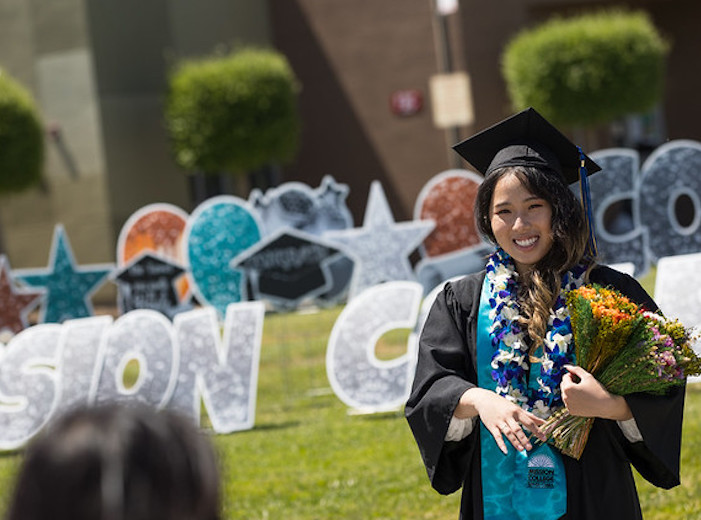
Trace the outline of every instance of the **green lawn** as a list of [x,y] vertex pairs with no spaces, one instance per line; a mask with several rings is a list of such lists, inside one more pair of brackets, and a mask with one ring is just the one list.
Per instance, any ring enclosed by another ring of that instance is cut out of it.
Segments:
[[[442,497],[431,490],[408,427],[400,412],[372,415],[352,415],[330,390],[325,370],[326,340],[340,309],[336,308],[313,314],[268,315],[265,322],[259,381],[256,426],[250,431],[212,437],[222,462],[225,519],[412,519],[434,519],[457,518],[459,496]],[[646,520],[701,517],[701,387],[691,387],[688,392],[682,460],[682,486],[670,491],[657,490],[644,483],[639,486]],[[0,455],[0,510],[4,508],[21,454]],[[406,332],[384,335],[377,355],[386,358],[401,353]]]

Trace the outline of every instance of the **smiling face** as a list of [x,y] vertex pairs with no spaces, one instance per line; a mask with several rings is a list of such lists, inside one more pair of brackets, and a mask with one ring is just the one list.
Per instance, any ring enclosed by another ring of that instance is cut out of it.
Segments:
[[553,244],[552,223],[552,207],[548,201],[530,192],[518,177],[512,173],[507,173],[500,178],[495,186],[490,206],[489,216],[493,235],[500,247],[513,258],[518,272],[522,274],[528,271],[547,254]]

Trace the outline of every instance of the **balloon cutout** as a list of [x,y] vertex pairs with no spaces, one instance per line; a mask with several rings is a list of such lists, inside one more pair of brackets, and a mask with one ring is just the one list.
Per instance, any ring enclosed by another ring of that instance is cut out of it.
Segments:
[[[138,256],[148,252],[154,253],[158,257],[173,261],[177,265],[185,265],[183,238],[188,216],[187,212],[174,205],[163,203],[155,203],[142,207],[131,215],[124,224],[118,238],[117,247],[117,265],[122,267]],[[182,276],[176,281],[179,300],[183,302],[188,300],[190,288],[186,276]]]
[[375,412],[395,409],[403,404],[408,397],[414,366],[414,352],[409,352],[390,361],[377,360],[374,350],[378,340],[385,333],[393,329],[414,327],[423,291],[422,287],[414,282],[402,282],[394,281],[367,289],[347,304],[335,324],[329,338],[326,361],[328,378],[335,393],[348,406],[368,412]]
[[443,172],[432,178],[422,189],[417,198],[414,211],[414,220],[433,220],[436,224],[435,228],[423,243],[422,250],[426,256],[433,257],[467,248],[482,243],[476,224],[473,209],[476,201],[477,191],[482,181],[482,177],[466,170],[455,169]]
[[349,297],[353,297],[368,287],[384,282],[396,280],[411,280],[415,278],[408,256],[415,250],[434,228],[433,221],[414,221],[395,223],[381,185],[378,181],[373,181],[371,187],[363,223],[363,227],[345,230],[331,231],[324,233],[323,237],[344,247],[345,252],[355,259],[355,266],[350,285]]
[[423,286],[425,293],[448,279],[484,269],[485,259],[493,249],[491,245],[484,242],[479,233],[474,216],[474,208],[478,188],[482,181],[482,177],[470,171],[459,169],[452,169],[439,174],[432,178],[420,192],[415,205],[414,219],[433,219],[437,226],[425,241],[421,249],[424,256],[415,266],[416,277]]
[[279,231],[244,252],[232,261],[231,266],[245,271],[251,285],[254,299],[266,299],[278,307],[285,308],[294,308],[304,300],[327,293],[333,286],[333,266],[346,258],[337,248],[314,236],[298,231],[289,229]]
[[44,295],[44,291],[16,287],[14,280],[11,274],[8,261],[5,255],[0,255],[0,332],[8,331],[15,335],[28,326],[28,315],[34,307],[39,304]]
[[213,305],[223,318],[228,304],[248,299],[242,271],[230,267],[233,258],[258,242],[261,238],[260,225],[252,207],[245,201],[237,197],[224,195],[211,198],[199,205],[189,218],[186,230],[186,250],[194,285],[193,290],[200,302]]
[[177,293],[176,280],[184,273],[185,269],[167,260],[157,257],[150,253],[144,253],[133,260],[126,266],[113,275],[113,279],[118,286],[118,306],[121,314],[137,309],[151,309],[162,313],[171,319],[178,312],[189,310],[192,306],[180,304],[180,299]]
[[32,286],[46,288],[47,295],[39,316],[39,322],[61,322],[67,319],[92,316],[93,309],[90,297],[107,278],[114,266],[110,264],[93,264],[80,267],[76,265],[72,251],[66,235],[62,225],[55,226],[48,269],[24,269],[12,271],[15,277]]
[[346,205],[345,200],[348,194],[348,186],[344,184],[339,184],[330,176],[325,176],[319,188],[313,189],[305,184],[297,182],[290,182],[284,183],[277,187],[269,189],[264,196],[258,188],[251,191],[249,200],[260,216],[266,236],[271,235],[282,229],[293,228],[314,235],[321,235],[324,231],[350,228],[353,224],[352,217]]

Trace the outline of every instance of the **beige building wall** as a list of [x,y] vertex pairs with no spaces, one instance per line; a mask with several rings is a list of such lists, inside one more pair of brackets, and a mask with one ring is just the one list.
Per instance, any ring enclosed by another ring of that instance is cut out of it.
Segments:
[[78,263],[106,262],[113,258],[113,233],[109,222],[110,207],[107,199],[105,166],[100,133],[100,119],[91,53],[87,42],[83,0],[0,0],[0,66],[30,90],[35,98],[47,129],[44,185],[21,194],[3,196],[0,206],[0,219],[6,251],[12,268],[47,266],[53,228],[56,223],[64,224]]
[[[168,72],[180,57],[196,57],[230,49],[239,44],[268,44],[270,36],[266,1],[256,0],[204,0],[196,2],[179,0],[0,0],[0,66],[33,93],[47,129],[45,179],[43,187],[0,198],[0,220],[6,251],[13,268],[46,267],[55,223],[63,223],[78,264],[115,262],[116,240],[124,221],[136,210],[149,203],[168,202],[191,212],[187,173],[179,169],[171,158],[163,118]],[[94,300],[114,302],[115,287],[107,283]]]

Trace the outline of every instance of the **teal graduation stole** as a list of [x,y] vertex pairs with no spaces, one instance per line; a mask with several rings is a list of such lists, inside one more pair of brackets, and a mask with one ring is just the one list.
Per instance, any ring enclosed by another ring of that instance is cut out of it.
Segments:
[[[499,449],[491,434],[480,420],[482,492],[484,520],[556,520],[566,513],[566,485],[565,472],[561,454],[548,444],[540,444],[529,452],[519,452],[505,439],[508,451],[506,455]],[[497,385],[492,376],[491,360],[495,350],[488,332],[492,322],[489,317],[490,309],[489,300],[491,296],[488,277],[485,277],[480,300],[480,306],[477,325],[477,365],[478,385],[483,388],[495,391]],[[540,363],[531,363],[530,374],[538,374],[540,370]],[[528,387],[537,385],[536,377],[529,377]]]

